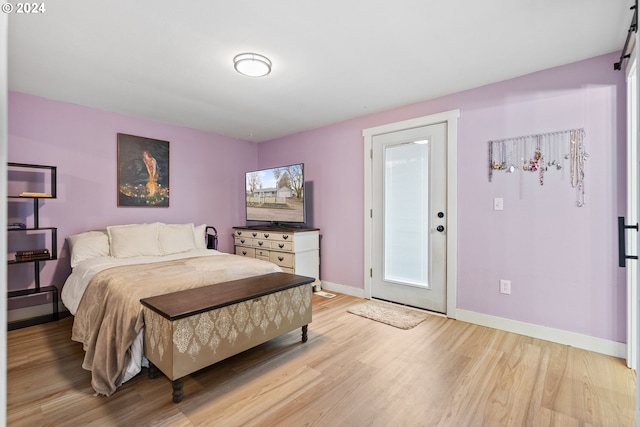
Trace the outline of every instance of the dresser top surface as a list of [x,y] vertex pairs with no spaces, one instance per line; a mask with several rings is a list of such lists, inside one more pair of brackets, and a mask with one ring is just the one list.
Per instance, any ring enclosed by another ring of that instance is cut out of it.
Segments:
[[293,233],[300,232],[319,231],[319,228],[310,228],[289,226],[271,225],[264,225],[262,226],[236,226],[232,228],[235,230],[246,230],[257,231],[278,232],[282,232]]

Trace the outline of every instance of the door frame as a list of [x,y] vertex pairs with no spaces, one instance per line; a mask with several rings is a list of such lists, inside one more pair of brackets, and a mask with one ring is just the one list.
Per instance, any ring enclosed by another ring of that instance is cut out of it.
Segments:
[[457,286],[457,122],[461,111],[457,109],[366,129],[362,131],[364,142],[364,289],[365,298],[370,299],[372,294],[371,271],[373,263],[371,246],[373,230],[372,211],[372,164],[373,136],[442,123],[447,125],[446,137],[447,173],[447,210],[446,257],[447,261],[446,272],[446,315],[450,318],[456,318]]
[[[638,104],[640,93],[640,68],[638,62],[638,37],[637,33],[632,40],[632,46],[629,59],[626,64],[625,77],[627,96],[627,184],[627,210],[625,214],[627,224],[637,223],[638,219],[638,197],[636,192],[639,188],[638,173],[638,164],[640,160],[638,142]],[[627,366],[632,369],[637,370],[640,363],[640,354],[639,341],[637,335],[640,329],[639,308],[639,292],[638,288],[639,284],[638,261],[632,260],[626,267],[627,301],[627,347],[626,356]],[[636,255],[639,247],[637,240],[638,236],[637,232],[632,234],[625,249],[626,253]],[[629,96],[629,81],[632,70],[635,74],[635,106]],[[640,393],[640,383],[637,389]],[[640,405],[640,395],[637,401]]]

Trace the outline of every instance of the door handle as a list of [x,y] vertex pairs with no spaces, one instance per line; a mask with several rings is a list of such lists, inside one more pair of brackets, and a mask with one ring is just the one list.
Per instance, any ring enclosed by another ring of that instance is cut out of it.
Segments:
[[626,259],[638,259],[638,255],[626,255],[626,244],[625,229],[634,229],[639,232],[639,224],[637,223],[634,225],[625,225],[625,217],[618,217],[618,238],[619,260],[619,267],[626,267]]
[[445,229],[445,227],[441,225],[437,226],[436,230],[440,232],[443,232]]

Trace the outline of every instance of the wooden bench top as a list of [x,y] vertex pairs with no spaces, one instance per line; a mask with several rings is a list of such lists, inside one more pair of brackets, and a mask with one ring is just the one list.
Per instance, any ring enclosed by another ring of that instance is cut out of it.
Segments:
[[205,312],[288,289],[314,282],[315,278],[281,272],[277,272],[202,287],[179,291],[167,294],[141,299],[140,302],[145,306],[171,321]]

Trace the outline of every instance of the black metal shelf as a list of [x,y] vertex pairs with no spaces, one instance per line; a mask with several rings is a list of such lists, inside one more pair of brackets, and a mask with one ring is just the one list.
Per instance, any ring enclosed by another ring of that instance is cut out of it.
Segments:
[[7,328],[9,331],[52,321],[56,321],[60,319],[59,310],[59,292],[57,287],[52,285],[48,286],[42,286],[37,289],[25,289],[8,292],[8,298],[15,298],[29,296],[46,294],[51,293],[53,306],[51,315],[40,316],[7,323]]
[[59,292],[57,287],[53,285],[41,286],[40,279],[40,263],[55,260],[57,260],[57,227],[39,227],[39,211],[41,199],[56,199],[57,175],[57,168],[53,166],[38,165],[21,163],[13,163],[9,162],[7,166],[19,169],[36,169],[48,171],[49,175],[49,187],[50,192],[45,196],[40,196],[36,195],[32,196],[9,195],[7,199],[16,200],[33,200],[33,226],[24,228],[13,228],[6,230],[15,234],[17,232],[35,232],[40,231],[51,233],[51,242],[50,257],[46,258],[23,260],[19,261],[15,260],[8,260],[8,265],[13,265],[30,263],[34,263],[34,276],[35,288],[30,288],[10,291],[6,294],[8,298],[26,297],[34,295],[48,294],[52,294],[53,309],[51,316],[45,316],[8,323],[8,329],[12,330],[45,322],[59,320],[59,314],[58,310],[59,302]]
[[40,262],[56,260],[59,258],[50,257],[48,258],[33,259],[27,260],[20,260],[22,261],[14,260],[7,260],[8,264],[20,264],[36,262]]
[[14,260],[8,260],[8,264],[14,264],[30,262],[39,261],[44,261],[57,260],[57,227],[41,227],[39,228],[10,229],[9,231],[13,232],[26,231],[36,231],[51,232],[51,244],[50,257],[46,258],[34,259],[20,261]]
[[12,291],[8,291],[8,298],[22,297],[27,296],[50,293],[52,294],[53,306],[52,314],[50,315],[43,316],[11,322],[8,322],[7,327],[9,331],[52,321],[56,321],[60,318],[58,309],[59,305],[58,300],[58,288],[55,286],[45,286],[38,289],[27,289]]
[[56,192],[57,186],[57,167],[53,166],[41,165],[30,164],[10,162],[6,165],[10,168],[33,169],[42,169],[49,170],[50,176],[50,196],[42,197],[25,196],[13,195],[8,195],[8,198],[13,198],[28,199],[32,198],[36,199],[45,198],[56,198],[57,196]]
[[41,227],[37,228],[30,227],[26,228],[8,228],[7,232],[8,231],[10,232],[17,231],[29,231],[48,230],[57,230],[57,227]]
[[53,199],[57,198],[57,197],[50,195],[44,196],[30,196],[8,195],[7,198],[12,199],[20,199],[24,200],[37,199]]

